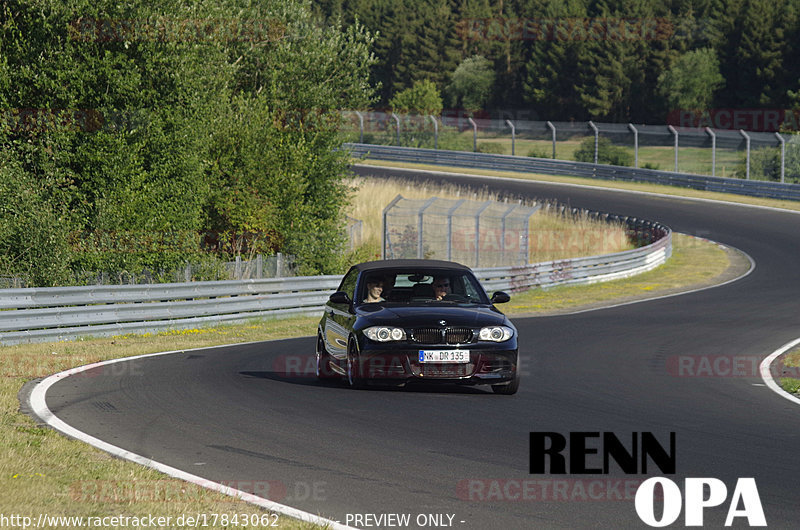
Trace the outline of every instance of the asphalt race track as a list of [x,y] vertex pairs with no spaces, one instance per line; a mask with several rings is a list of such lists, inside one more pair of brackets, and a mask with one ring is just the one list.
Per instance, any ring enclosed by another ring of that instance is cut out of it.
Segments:
[[[758,265],[749,276],[728,285],[691,294],[572,315],[517,319],[524,374],[519,394],[505,397],[475,388],[427,388],[353,391],[338,383],[322,384],[293,370],[312,359],[315,341],[311,337],[182,353],[126,362],[90,377],[70,377],[52,387],[46,396],[49,408],[66,423],[119,447],[201,476],[255,490],[279,502],[346,523],[348,514],[410,514],[413,528],[419,514],[450,514],[454,528],[643,528],[631,496],[624,500],[624,480],[637,481],[662,474],[653,464],[646,474],[626,475],[612,462],[608,475],[529,475],[529,431],[612,431],[624,441],[634,432],[650,431],[666,446],[671,431],[676,433],[677,473],[668,477],[682,486],[684,477],[714,477],[726,482],[729,496],[722,506],[705,510],[705,527],[722,527],[737,478],[754,476],[769,528],[796,528],[800,517],[800,407],[764,387],[756,369],[761,358],[800,335],[800,215],[733,205],[522,181],[487,183],[492,188],[524,196],[556,199],[571,205],[658,220],[677,231],[706,237],[745,251]],[[688,359],[712,361],[736,359],[748,376],[731,377],[723,363],[701,378],[675,369]],[[393,170],[361,168],[358,173],[389,175]],[[733,526],[747,526],[742,517]]]

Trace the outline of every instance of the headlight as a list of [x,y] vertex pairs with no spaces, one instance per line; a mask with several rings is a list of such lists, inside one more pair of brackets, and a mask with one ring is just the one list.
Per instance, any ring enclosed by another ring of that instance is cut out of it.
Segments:
[[480,340],[486,341],[501,342],[509,340],[514,335],[513,329],[505,326],[493,326],[491,327],[485,327],[480,330],[479,336]]
[[403,329],[399,328],[384,326],[375,326],[364,329],[364,334],[371,340],[379,342],[398,341],[406,339],[406,335]]

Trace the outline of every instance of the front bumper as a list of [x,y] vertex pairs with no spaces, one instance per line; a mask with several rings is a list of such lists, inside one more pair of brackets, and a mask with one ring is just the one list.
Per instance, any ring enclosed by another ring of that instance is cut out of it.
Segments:
[[[470,385],[481,384],[495,384],[511,381],[516,374],[518,356],[516,344],[503,344],[497,345],[481,343],[459,346],[403,344],[374,344],[370,343],[366,349],[362,349],[359,356],[360,373],[368,382],[394,384],[413,381],[426,382],[446,382]],[[429,350],[442,349],[467,349],[470,353],[469,363],[420,363],[419,351],[423,349]]]

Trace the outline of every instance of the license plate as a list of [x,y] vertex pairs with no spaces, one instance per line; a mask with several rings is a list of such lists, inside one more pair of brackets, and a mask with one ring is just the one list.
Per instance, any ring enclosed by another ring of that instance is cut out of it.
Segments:
[[419,350],[419,363],[469,363],[470,359],[469,350]]

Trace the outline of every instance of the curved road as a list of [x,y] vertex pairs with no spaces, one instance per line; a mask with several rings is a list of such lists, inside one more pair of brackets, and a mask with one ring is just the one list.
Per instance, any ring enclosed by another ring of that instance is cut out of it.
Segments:
[[[755,367],[762,357],[800,335],[800,245],[800,215],[731,205],[523,181],[487,181],[490,188],[528,197],[553,198],[571,205],[659,220],[677,231],[706,237],[746,251],[758,264],[754,273],[732,284],[692,294],[573,315],[517,319],[525,377],[517,396],[499,396],[480,389],[348,390],[340,384],[319,384],[293,370],[310,359],[315,341],[305,338],[196,351],[125,362],[94,377],[71,377],[53,386],[47,394],[48,408],[70,425],[122,448],[215,481],[225,481],[306,511],[349,523],[346,514],[410,514],[413,528],[418,514],[452,514],[454,528],[594,528],[647,527],[638,519],[632,499],[624,500],[624,480],[639,481],[662,472],[651,464],[647,475],[625,475],[612,463],[608,476],[529,475],[529,431],[612,431],[627,443],[632,432],[650,431],[666,446],[670,431],[676,433],[677,473],[669,477],[681,486],[685,477],[717,477],[732,491],[738,477],[754,477],[769,527],[794,528],[800,520],[799,474],[800,408],[763,387]],[[717,373],[702,378],[678,370],[702,359],[717,363]],[[705,511],[705,526],[722,527],[728,508],[728,503]],[[749,376],[731,378],[719,358],[736,360]],[[361,167],[357,172],[387,176],[397,171]],[[525,481],[530,481],[525,496],[519,486]]]

